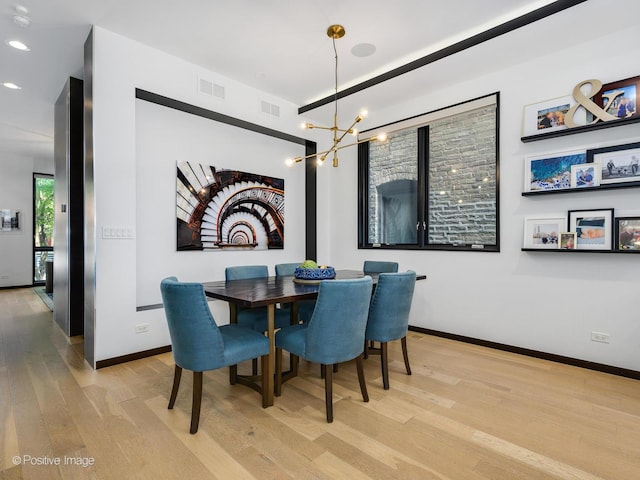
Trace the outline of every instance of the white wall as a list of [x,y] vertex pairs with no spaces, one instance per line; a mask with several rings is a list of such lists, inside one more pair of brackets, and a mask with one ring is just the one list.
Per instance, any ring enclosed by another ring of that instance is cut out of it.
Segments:
[[[162,277],[174,274],[187,281],[219,280],[224,278],[224,268],[229,265],[250,264],[273,264],[300,260],[304,254],[304,209],[303,196],[304,169],[285,167],[284,158],[303,154],[303,146],[261,136],[251,132],[237,133],[221,142],[220,132],[230,128],[209,120],[181,117],[177,121],[168,109],[146,105],[135,99],[135,89],[139,88],[295,135],[299,135],[297,106],[265,94],[179,59],[100,28],[94,29],[94,78],[93,101],[94,138],[94,165],[97,241],[96,245],[95,356],[97,361],[170,344],[163,310],[136,311],[136,306],[160,302],[159,283]],[[255,252],[175,252],[175,162],[189,160],[206,161],[212,164],[285,179],[285,249]],[[167,185],[166,195],[158,198],[158,210],[147,199],[141,201],[139,187],[146,181]],[[127,227],[137,230],[137,239],[102,240],[101,233],[103,226]],[[202,95],[197,90],[199,76],[225,87],[226,100]],[[228,308],[224,302],[211,302],[212,309],[218,323],[228,322]],[[261,112],[261,100],[280,105],[280,118],[269,116]],[[134,325],[149,322],[151,331],[143,334],[134,334]],[[166,228],[151,232],[145,229],[163,218],[167,220]],[[167,137],[167,130],[172,124],[185,135]],[[210,137],[199,138],[193,133],[207,130],[212,132]],[[144,248],[146,261],[137,262],[137,256]],[[183,128],[186,121],[194,127],[191,133]],[[143,279],[144,291],[138,292],[139,278]],[[157,153],[158,169],[150,168]],[[145,111],[137,122],[138,107]],[[156,235],[158,241],[149,241],[149,235]],[[150,257],[154,258],[154,265],[147,262]]]
[[[636,307],[640,282],[640,255],[522,253],[523,217],[530,214],[565,214],[569,209],[616,208],[616,215],[640,214],[637,189],[529,197],[522,197],[524,156],[533,154],[627,143],[640,140],[638,124],[524,144],[520,141],[523,106],[552,98],[568,95],[579,81],[598,77],[606,83],[640,74],[636,59],[640,57],[637,26],[564,49],[560,40],[541,57],[523,60],[520,64],[481,76],[471,73],[427,91],[415,86],[416,97],[406,104],[390,105],[375,88],[364,93],[377,124],[381,125],[500,90],[500,199],[501,253],[357,250],[357,174],[355,152],[326,181],[334,194],[326,221],[331,220],[331,262],[342,267],[360,267],[364,259],[386,259],[398,261],[402,270],[410,268],[428,275],[427,281],[418,282],[410,324],[418,326],[640,371],[640,316]],[[446,63],[458,65],[478,55],[490,56],[505,46],[503,38],[466,51],[431,67],[434,79],[447,76]],[[516,34],[523,41],[547,38],[554,30],[546,19]],[[591,331],[610,333],[611,344],[594,343],[590,340]],[[392,88],[405,88],[412,80],[406,76],[390,82]],[[553,22],[572,21],[569,9]],[[592,25],[599,22],[595,8]],[[519,48],[513,36],[511,48]],[[585,24],[585,38],[590,29]]]
[[33,284],[33,173],[40,173],[53,174],[53,159],[36,159],[13,154],[6,154],[3,158],[0,165],[0,209],[21,210],[21,230],[17,232],[0,232],[0,287],[21,286]]
[[[304,197],[303,169],[287,168],[282,162],[296,150],[303,154],[303,147],[285,141],[143,101],[138,99],[136,107],[136,135],[137,223],[136,227],[137,263],[137,306],[162,303],[158,284],[165,276],[176,275],[180,279],[203,282],[221,278],[220,266],[254,263],[273,265],[276,258],[294,261],[302,260],[304,253],[304,236],[299,233],[304,227],[304,211],[297,200]],[[187,160],[193,164],[213,165],[218,169],[233,169],[258,174],[289,177],[289,181],[285,181],[285,225],[284,236],[285,250],[235,252],[231,251],[176,251],[176,164]]]

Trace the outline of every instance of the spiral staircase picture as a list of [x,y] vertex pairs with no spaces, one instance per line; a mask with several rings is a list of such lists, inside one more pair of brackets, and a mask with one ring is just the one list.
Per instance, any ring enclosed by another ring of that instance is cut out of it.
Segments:
[[272,177],[232,170],[221,169],[211,166],[188,162],[184,162],[177,165],[177,194],[176,198],[177,216],[177,250],[253,250],[282,249],[284,245],[284,180]]

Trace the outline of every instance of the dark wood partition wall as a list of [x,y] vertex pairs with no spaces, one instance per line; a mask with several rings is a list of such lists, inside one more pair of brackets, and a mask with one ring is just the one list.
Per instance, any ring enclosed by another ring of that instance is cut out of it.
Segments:
[[83,81],[75,78],[69,78],[55,105],[55,230],[53,282],[54,306],[54,318],[66,335],[71,336],[84,334],[84,235],[83,120]]

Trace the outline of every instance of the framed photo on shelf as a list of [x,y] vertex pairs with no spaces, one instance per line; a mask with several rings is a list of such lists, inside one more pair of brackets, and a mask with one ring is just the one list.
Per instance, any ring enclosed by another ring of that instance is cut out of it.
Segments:
[[613,231],[614,209],[598,209],[596,210],[572,210],[568,212],[569,216],[568,231],[576,233],[576,249],[591,250],[611,250],[613,245],[612,242]]
[[619,251],[640,251],[640,217],[620,217],[615,219],[615,249]]
[[534,156],[530,156],[525,159],[524,184],[524,192],[538,191],[561,190],[571,188],[571,167],[574,165],[579,165],[587,163],[587,155],[585,150],[579,150],[575,151],[558,152]]
[[569,96],[557,98],[525,106],[523,117],[523,136],[527,136],[550,132],[565,129],[567,128],[564,119],[571,106],[576,103],[572,96]]
[[640,75],[627,79],[605,84],[593,98],[594,102],[603,109],[606,107],[606,112],[618,118],[627,118],[638,115],[637,104],[637,96],[640,92]]
[[571,188],[577,189],[582,188],[595,187],[600,185],[600,175],[601,171],[600,168],[592,163],[585,164],[571,165]]
[[572,250],[576,248],[576,232],[562,232],[559,234],[558,247],[559,249]]
[[524,229],[524,237],[523,248],[550,249],[558,249],[558,234],[566,229],[567,216],[552,216],[548,217],[540,216],[535,217],[529,217],[525,218]]
[[587,162],[599,165],[600,175],[600,185],[608,184],[640,182],[640,142],[627,144],[593,149],[587,151]]

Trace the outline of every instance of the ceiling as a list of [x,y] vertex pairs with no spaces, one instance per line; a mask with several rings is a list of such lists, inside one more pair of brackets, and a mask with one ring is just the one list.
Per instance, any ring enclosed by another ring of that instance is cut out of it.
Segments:
[[[83,44],[93,24],[190,61],[203,67],[302,106],[330,94],[333,87],[333,50],[325,29],[332,23],[343,23],[348,34],[336,42],[340,59],[339,84],[341,89],[403,64],[552,2],[548,0],[404,0],[395,3],[378,0],[180,0],[17,0],[29,10],[32,25],[26,29],[13,22],[16,1],[0,0],[0,31],[3,37],[0,46],[0,83],[10,81],[22,86],[22,90],[9,90],[0,86],[0,155],[53,156],[53,105],[69,74],[82,78]],[[376,52],[369,57],[357,57],[350,52],[353,47],[363,43],[375,44]],[[15,37],[31,47],[31,52],[21,52],[8,47],[4,42]]]

